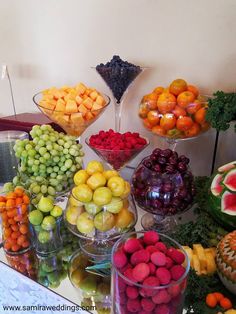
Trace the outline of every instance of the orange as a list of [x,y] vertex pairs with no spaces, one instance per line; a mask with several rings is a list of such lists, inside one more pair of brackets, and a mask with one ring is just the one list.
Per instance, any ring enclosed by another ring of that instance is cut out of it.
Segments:
[[177,96],[181,93],[187,90],[187,84],[185,80],[181,79],[177,79],[175,80],[171,83],[169,88],[170,92],[171,93]]
[[18,197],[19,197],[23,196],[24,190],[23,188],[18,187],[17,189],[16,187],[14,191],[17,196]]
[[13,218],[8,219],[8,223],[11,225],[15,224],[15,216],[13,220]]
[[18,244],[14,244],[14,246],[13,244],[11,248],[13,252],[19,251],[20,247]]
[[17,240],[17,244],[21,246],[26,240],[27,242],[27,237],[24,235],[20,235]]
[[157,103],[157,107],[160,113],[164,114],[170,112],[174,109],[176,104],[176,100],[175,96],[170,93],[166,92],[167,93],[162,93],[159,97]]
[[186,112],[184,109],[178,106],[176,106],[172,112],[172,114],[173,112],[175,116],[178,117],[182,116],[186,116],[187,113]]
[[26,224],[21,224],[19,229],[22,234],[27,234],[28,230],[28,228]]
[[186,137],[192,137],[196,136],[201,132],[201,128],[199,124],[195,122],[194,122],[191,128],[186,131],[185,132]]
[[139,114],[140,118],[146,118],[149,111],[148,106],[146,103],[142,103],[139,108]]
[[187,91],[180,93],[177,98],[177,103],[180,107],[185,108],[191,103],[194,102],[195,98],[195,96],[192,92],[188,91]]
[[225,296],[221,293],[219,292],[215,292],[213,293],[219,303],[224,297]]
[[163,115],[160,121],[160,125],[163,129],[167,131],[168,130],[170,130],[174,128],[176,124],[176,119],[174,115],[175,114],[169,113]]
[[15,206],[15,200],[13,199],[8,199],[6,203],[6,208],[9,209],[16,207]]
[[11,248],[11,244],[9,242],[5,242],[4,244],[4,248],[7,250],[10,250]]
[[210,123],[205,121],[205,122],[201,124],[202,131],[207,131],[210,127]]
[[177,129],[181,131],[185,131],[189,130],[192,127],[193,123],[193,119],[192,121],[191,117],[183,116],[185,117],[179,117],[176,124]]
[[5,209],[5,202],[0,202],[0,212],[3,212]]
[[19,228],[17,224],[13,225],[11,225],[11,229],[14,231],[18,231],[19,229]]
[[21,197],[17,197],[15,201],[15,204],[16,206],[22,204],[23,203],[23,199]]
[[157,87],[153,90],[153,94],[154,93],[158,95],[161,95],[159,94],[163,93],[164,89],[163,87],[159,86]]
[[206,113],[206,109],[207,108],[203,107],[201,108],[195,113],[194,117],[195,121],[199,123],[199,124],[203,124],[206,120],[205,121]]
[[199,93],[199,91],[197,87],[193,85],[188,85],[187,88],[188,91],[192,92],[195,96],[196,97],[198,97]]
[[23,204],[19,206],[18,209],[18,214],[21,214],[22,215],[26,213],[28,209],[27,205],[25,204]]
[[154,126],[159,122],[159,115],[158,111],[154,110],[152,110],[147,114],[147,118],[151,125]]
[[225,297],[224,298],[220,300],[220,306],[225,310],[231,309],[232,308],[232,304],[231,300]]
[[217,300],[214,294],[213,293],[209,293],[206,297],[206,303],[208,307],[215,308],[217,304]]
[[159,95],[155,93],[152,93],[147,95],[146,94],[144,103],[148,104],[148,108],[151,109],[149,110],[156,109],[157,105],[157,100],[159,96]]
[[12,239],[16,239],[22,234],[18,231],[14,231],[15,232],[12,232],[11,237]]
[[3,222],[7,222],[8,220],[7,212],[5,211],[1,214],[2,220]]
[[8,236],[9,238],[12,232],[11,228],[6,228],[4,231],[4,239],[8,238]]
[[195,100],[195,101],[191,103],[188,105],[187,109],[186,109],[189,114],[194,114],[202,107],[202,103],[198,100]]
[[143,120],[143,122],[144,126],[148,129],[151,129],[152,127],[152,125],[147,118]]
[[155,134],[162,136],[165,136],[166,135],[166,131],[159,125],[157,125],[156,127],[155,125],[152,129],[152,132]]
[[30,204],[30,199],[28,195],[24,195],[23,198],[23,203],[27,205]]
[[16,193],[12,192],[10,192],[6,195],[6,199],[15,199],[17,197]]

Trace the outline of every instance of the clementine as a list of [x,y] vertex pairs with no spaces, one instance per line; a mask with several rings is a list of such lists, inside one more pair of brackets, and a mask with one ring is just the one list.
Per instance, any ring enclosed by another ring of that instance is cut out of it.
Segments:
[[158,111],[154,110],[153,110],[149,111],[149,112],[147,116],[147,118],[151,125],[154,126],[159,122],[159,115]]
[[151,129],[152,127],[152,125],[147,118],[143,120],[143,122],[144,126],[148,129]]
[[170,112],[174,109],[176,104],[176,100],[175,96],[170,93],[166,92],[168,93],[162,93],[159,97],[157,101],[157,107],[160,113],[164,114]]
[[155,93],[151,93],[147,95],[146,94],[145,102],[148,106],[149,110],[156,109],[157,105],[157,100],[159,96],[159,95]]
[[201,108],[195,113],[194,118],[197,123],[202,124],[207,120],[205,120],[206,116],[206,109],[207,108],[203,107]]
[[176,106],[172,112],[176,117],[185,116],[187,115],[186,111],[182,108],[178,106]]
[[171,113],[168,113],[163,115],[160,121],[160,125],[163,129],[167,131],[168,130],[170,130],[174,128],[176,124],[176,120],[175,115]]
[[159,86],[157,87],[153,90],[153,94],[154,93],[158,95],[161,95],[159,94],[163,93],[164,89],[163,87]]
[[165,136],[166,132],[160,125],[157,125],[153,127],[152,130],[153,133],[161,136]]
[[185,108],[191,103],[194,102],[195,98],[195,96],[192,92],[188,91],[187,91],[180,93],[177,98],[177,103],[180,107]]
[[193,85],[188,85],[187,88],[188,91],[192,92],[195,96],[196,97],[198,97],[199,93],[199,91],[197,87]]
[[181,79],[177,79],[173,81],[170,85],[169,90],[170,88],[170,93],[171,93],[177,96],[181,93],[187,90],[187,84],[185,80]]
[[176,125],[177,129],[181,131],[185,131],[189,130],[192,127],[193,123],[193,119],[192,121],[191,117],[186,116],[182,117],[182,116],[178,118]]
[[202,107],[202,103],[198,100],[194,100],[194,102],[190,103],[187,107],[187,109],[186,109],[189,114],[194,114]]
[[185,131],[185,136],[188,137],[192,137],[196,136],[200,133],[201,129],[200,125],[198,123],[194,122],[191,128]]
[[139,108],[139,114],[140,118],[146,118],[149,111],[148,106],[148,104],[146,103],[141,103],[140,107]]

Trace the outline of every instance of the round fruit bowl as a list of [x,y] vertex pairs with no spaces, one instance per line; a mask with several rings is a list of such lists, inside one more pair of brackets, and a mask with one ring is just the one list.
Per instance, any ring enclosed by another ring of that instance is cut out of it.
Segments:
[[[165,227],[165,230],[168,226],[164,224],[164,218],[171,217],[177,214],[180,214],[189,209],[193,203],[194,189],[193,176],[188,167],[189,159],[184,156],[178,156],[178,154],[168,149],[165,150],[155,149],[149,157],[144,158],[134,172],[132,179],[132,192],[137,203],[143,210],[152,214],[147,216],[145,214],[142,219],[142,224],[145,229],[153,228],[152,223],[157,222],[157,228]],[[150,217],[146,221],[146,217]],[[150,218],[152,222],[150,225]]]
[[139,107],[139,116],[143,121],[145,127],[154,134],[166,138],[174,140],[187,139],[194,138],[210,129],[210,125],[206,120],[206,114],[208,106],[208,100],[211,96],[203,95],[199,95],[198,89],[195,86],[189,85],[183,80],[179,79],[174,81],[173,81],[167,89],[160,87],[155,88],[150,94],[144,96]]
[[78,200],[72,192],[68,200],[67,206],[64,217],[68,228],[73,233],[79,237],[86,240],[90,240],[101,243],[112,240],[119,237],[123,233],[127,232],[133,228],[137,220],[137,210],[132,196],[123,199],[114,197],[111,202],[106,205],[100,206],[97,205],[93,202],[83,203]]
[[187,284],[187,278],[190,267],[189,259],[182,246],[172,239],[163,234],[158,234],[154,231],[145,232],[142,231],[126,234],[113,246],[112,255],[112,298],[113,302],[112,309],[112,313],[117,314],[127,314],[136,311],[144,313],[168,313],[177,314],[182,313],[184,304],[184,294]]
[[124,167],[131,161],[143,150],[148,146],[150,142],[147,138],[143,138],[146,142],[147,143],[139,148],[127,149],[116,149],[118,148],[110,149],[104,149],[100,147],[95,147],[91,142],[90,138],[86,138],[85,142],[98,156],[114,169],[118,171],[119,171]]
[[44,100],[44,92],[40,92],[33,96],[33,101],[42,112],[51,120],[60,126],[67,134],[75,136],[80,136],[87,128],[91,124],[96,121],[99,117],[105,110],[108,106],[110,102],[110,99],[107,95],[101,94],[97,97],[100,97],[101,103],[98,104],[94,102],[94,104],[90,103],[86,106],[81,107],[83,104],[77,106],[75,100],[73,103],[75,107],[66,109],[65,105],[58,106],[58,101],[51,100],[55,102],[52,103],[48,100]]
[[80,249],[73,254],[69,263],[68,271],[68,275],[71,282],[75,289],[76,289],[82,300],[81,304],[91,305],[95,306],[97,311],[103,308],[111,308],[110,283],[110,276],[102,276],[99,272],[98,275],[94,269],[99,269],[99,266],[103,267],[107,262],[106,258],[98,263],[100,264],[94,263],[94,259],[87,255]]

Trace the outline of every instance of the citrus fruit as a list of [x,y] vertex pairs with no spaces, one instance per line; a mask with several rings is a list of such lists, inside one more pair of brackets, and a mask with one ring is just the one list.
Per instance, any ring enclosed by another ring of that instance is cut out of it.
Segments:
[[188,91],[187,91],[180,93],[177,98],[177,103],[180,107],[185,109],[186,108],[187,108],[190,103],[194,102],[195,98],[195,96],[192,92]]
[[114,176],[108,180],[107,186],[109,187],[111,191],[113,196],[120,196],[124,193],[125,189],[125,180],[122,178],[118,176]]
[[72,206],[82,206],[83,204],[83,203],[74,198],[72,194],[69,198],[69,204]]
[[198,123],[194,122],[191,128],[186,131],[185,130],[185,135],[188,137],[192,137],[196,136],[200,133],[201,129],[200,125]]
[[49,231],[53,230],[54,229],[56,225],[56,221],[54,217],[52,216],[45,216],[43,220],[41,226],[44,230]]
[[143,124],[147,129],[151,129],[153,126],[147,118],[145,119],[143,119]]
[[91,175],[96,172],[103,172],[104,170],[102,163],[98,161],[94,160],[90,161],[87,165],[86,170],[89,175]]
[[159,95],[163,93],[164,89],[163,87],[159,86],[157,87],[153,90],[153,94],[154,93]]
[[176,119],[174,115],[175,114],[169,113],[163,115],[160,121],[160,125],[163,129],[167,131],[168,130],[170,130],[174,128],[176,124]]
[[86,184],[80,184],[72,189],[73,196],[78,200],[81,202],[89,202],[91,201],[93,196],[93,192],[90,187]]
[[156,125],[158,126],[154,126],[152,129],[152,131],[155,135],[156,134],[160,136],[165,136],[166,134],[166,130],[164,130],[160,125]]
[[94,224],[93,220],[90,215],[86,212],[83,212],[77,219],[77,227],[78,231],[82,233],[87,234],[91,233],[94,229]]
[[177,79],[175,80],[171,83],[169,88],[170,92],[171,93],[177,96],[178,95],[183,92],[187,90],[187,84],[185,80],[181,79]]
[[116,222],[115,224],[117,228],[121,228],[122,229],[128,227],[134,220],[134,214],[127,209],[128,208],[124,208],[117,214],[116,218]]
[[96,228],[100,231],[105,232],[112,229],[114,227],[115,223],[115,216],[111,213],[107,211],[105,211],[97,214],[94,219],[94,224],[95,228]]
[[194,116],[194,119],[197,123],[202,124],[206,121],[206,109],[207,108],[203,107],[197,111]]
[[83,212],[83,207],[80,207],[73,206],[69,207],[66,211],[66,219],[70,224],[75,225],[76,225],[78,216]]
[[106,206],[106,210],[114,214],[115,214],[119,213],[123,206],[123,202],[121,198],[117,197],[112,197],[112,198],[111,202],[107,205]]
[[189,114],[194,114],[202,107],[202,103],[198,100],[193,101],[195,102],[190,103],[186,109]]
[[93,190],[97,189],[99,187],[105,186],[106,182],[106,178],[104,177],[103,173],[99,172],[95,172],[97,173],[92,174],[87,181],[87,185]]
[[53,208],[54,207],[53,200],[47,197],[42,196],[40,199],[40,200],[37,207],[39,210],[45,213],[50,212]]
[[172,112],[176,117],[185,116],[187,115],[186,111],[182,108],[178,106],[176,106]]
[[106,179],[107,180],[108,180],[112,177],[115,176],[119,176],[119,173],[117,171],[113,170],[107,170],[103,172],[103,174]]
[[98,213],[102,210],[102,207],[97,205],[98,204],[92,203],[94,202],[90,202],[85,204],[85,209],[88,213],[92,215],[96,215]]
[[81,184],[86,183],[87,179],[89,178],[89,174],[85,171],[87,170],[79,170],[74,176],[74,181],[75,185],[77,185]]
[[32,225],[40,225],[43,219],[43,215],[41,211],[39,210],[34,210],[30,212],[29,215],[29,220]]
[[50,239],[50,233],[47,231],[43,230],[39,232],[38,237],[39,242],[43,244],[47,243]]
[[124,191],[121,196],[122,199],[127,198],[129,195],[131,191],[130,183],[127,181],[125,181],[125,187]]
[[159,120],[159,114],[157,110],[152,110],[148,112],[147,117],[148,120],[151,125],[156,126],[154,125],[158,124]]
[[193,121],[191,117],[186,116],[182,117],[182,116],[178,118],[176,125],[177,129],[181,131],[186,131],[190,129],[193,125]]
[[159,97],[157,101],[157,107],[160,113],[164,114],[172,111],[174,108],[176,104],[176,99],[174,95],[170,93],[166,92],[163,92]]
[[195,96],[196,97],[198,97],[199,93],[199,91],[197,87],[193,85],[188,85],[187,88],[188,91],[192,92]]
[[[110,203],[110,202],[112,198],[112,194],[111,190],[107,187],[100,187],[94,191],[93,198],[93,202],[97,205],[102,206],[107,204]],[[113,178],[109,179],[110,180]]]
[[51,211],[50,210],[50,215],[54,217],[60,217],[62,215],[63,211],[61,207],[56,205],[55,205]]

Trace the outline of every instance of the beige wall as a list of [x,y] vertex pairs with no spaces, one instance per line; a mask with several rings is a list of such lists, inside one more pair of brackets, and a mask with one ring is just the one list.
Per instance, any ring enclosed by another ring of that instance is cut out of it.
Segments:
[[[148,135],[142,126],[137,115],[137,108],[140,97],[157,85],[166,84],[177,77],[181,77],[199,86],[204,94],[220,89],[231,91],[235,89],[236,42],[235,38],[236,24],[236,0],[120,0],[11,0],[0,0],[0,63],[8,64],[13,83],[17,112],[35,111],[31,96],[39,90],[53,85],[72,84],[81,81],[108,93],[108,89],[97,75],[90,67],[110,59],[113,54],[118,54],[123,58],[143,66],[152,67],[149,71],[139,78],[131,89],[124,106],[122,125],[122,130],[137,130],[143,134]],[[213,136],[208,135],[197,140],[179,144],[177,150],[188,154],[192,159],[192,168],[196,174],[205,174],[209,173],[213,143]],[[236,159],[235,142],[235,135],[232,131],[225,133],[220,144],[219,163]],[[112,105],[101,118],[85,133],[84,137],[104,128],[114,127],[113,110]],[[4,115],[12,113],[7,82],[0,80],[0,114]],[[150,135],[152,146],[159,145],[159,141]],[[86,158],[95,157],[90,150]],[[132,125],[128,122],[132,113]]]

